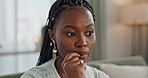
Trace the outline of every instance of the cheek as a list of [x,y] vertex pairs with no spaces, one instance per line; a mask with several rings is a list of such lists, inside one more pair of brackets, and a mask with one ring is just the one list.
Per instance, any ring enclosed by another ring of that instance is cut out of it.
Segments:
[[57,44],[58,51],[60,55],[64,58],[67,54],[68,53],[69,53],[72,47],[72,44],[64,39],[58,39],[60,40],[56,40],[58,41]]
[[92,51],[94,47],[94,43],[91,43],[89,47],[89,51],[90,49],[88,56],[91,57]]
[[90,39],[88,43],[90,43],[89,46],[89,51],[90,49],[89,56],[90,57],[91,57],[92,51],[94,47],[96,40],[96,36],[95,36],[91,39]]

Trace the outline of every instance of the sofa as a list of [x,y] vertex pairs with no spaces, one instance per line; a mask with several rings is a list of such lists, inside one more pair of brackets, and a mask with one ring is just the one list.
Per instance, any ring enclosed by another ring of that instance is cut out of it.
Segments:
[[110,76],[110,78],[148,78],[148,68],[147,64],[145,60],[142,56],[138,55],[137,56],[133,56],[123,57],[112,59],[101,60],[89,61],[88,64],[89,65],[94,67],[104,72]]
[[[148,69],[147,64],[143,57],[138,55],[139,56],[133,56],[123,57],[111,59],[99,60],[89,61],[87,64],[96,68],[102,71],[103,71],[111,77],[109,78],[148,78],[147,73],[148,73]],[[0,76],[0,78],[20,78],[20,76],[24,73],[14,73],[16,74],[12,74]],[[137,74],[138,76],[136,77],[124,77],[128,74],[132,75],[133,74],[129,74],[131,73],[135,74],[136,74],[136,70],[140,71],[138,73],[140,72],[141,75],[143,75],[143,76],[138,77],[139,75]],[[141,72],[143,72],[142,70],[146,71],[142,74],[141,74]],[[142,77],[145,76],[145,72],[146,73],[146,77]],[[126,73],[124,73],[125,71]],[[129,73],[127,72],[130,72],[130,73]],[[130,68],[130,71],[129,70]],[[122,76],[123,75],[125,76]]]
[[121,57],[110,59],[99,60],[89,61],[87,64],[95,67],[98,68],[98,64],[101,64],[104,63],[102,64],[109,63],[120,65],[127,65],[138,66],[136,65],[143,66],[147,66],[147,64],[145,60],[142,56],[138,55],[134,56],[131,56]]

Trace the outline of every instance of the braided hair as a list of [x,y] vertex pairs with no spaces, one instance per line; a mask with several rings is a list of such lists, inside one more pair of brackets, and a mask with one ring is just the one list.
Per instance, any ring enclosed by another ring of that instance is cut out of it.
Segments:
[[[54,24],[55,26],[55,21],[58,17],[58,16],[63,10],[71,7],[80,6],[87,8],[92,14],[94,20],[95,22],[95,15],[93,9],[89,3],[85,0],[56,0],[58,1],[54,1],[56,2],[52,5],[50,10],[49,13],[47,20],[47,29],[46,27],[44,34],[45,32],[43,44],[41,50],[39,58],[37,64],[37,66],[42,64],[52,59],[52,53],[54,46],[52,46],[54,45],[50,46],[50,43],[53,43],[49,35],[48,34],[48,29],[49,29],[53,30]],[[58,56],[58,51],[57,54]]]

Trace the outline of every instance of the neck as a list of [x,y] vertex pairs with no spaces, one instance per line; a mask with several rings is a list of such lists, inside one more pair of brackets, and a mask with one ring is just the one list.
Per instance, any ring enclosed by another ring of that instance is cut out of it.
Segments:
[[60,55],[56,60],[55,62],[55,66],[57,71],[61,78],[66,78],[65,74],[61,65],[62,61],[63,63],[63,59]]

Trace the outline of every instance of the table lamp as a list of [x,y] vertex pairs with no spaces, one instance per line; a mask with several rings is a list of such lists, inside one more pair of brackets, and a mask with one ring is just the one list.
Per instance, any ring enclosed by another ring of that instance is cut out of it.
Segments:
[[131,25],[133,30],[132,31],[132,54],[130,55],[136,55],[138,52],[137,53],[138,49],[137,51],[138,47],[138,38],[139,40],[138,36],[139,26],[148,25],[148,4],[143,2],[139,2],[141,3],[137,3],[122,7],[120,10],[120,19],[122,23],[129,25]]

